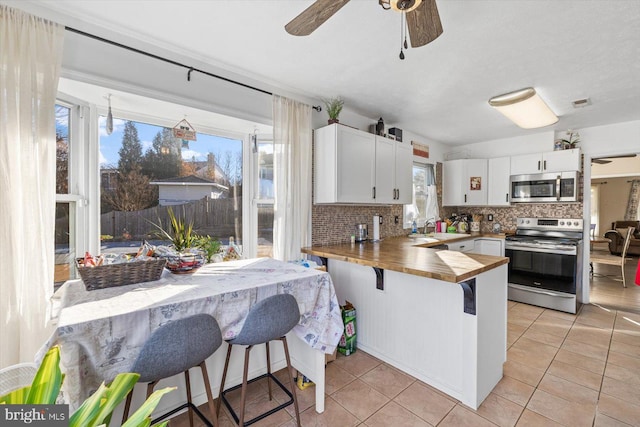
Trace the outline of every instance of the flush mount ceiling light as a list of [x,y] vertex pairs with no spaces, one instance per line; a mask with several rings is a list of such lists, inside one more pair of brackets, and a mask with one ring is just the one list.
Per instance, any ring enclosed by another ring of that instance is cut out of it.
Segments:
[[531,129],[547,126],[557,122],[558,118],[542,99],[537,94],[534,88],[526,88],[520,90],[494,97],[489,100],[489,104],[500,112],[520,127],[526,129]]

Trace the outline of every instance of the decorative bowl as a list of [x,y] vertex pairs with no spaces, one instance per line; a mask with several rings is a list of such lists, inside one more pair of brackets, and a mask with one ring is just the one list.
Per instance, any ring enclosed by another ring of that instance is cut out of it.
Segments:
[[172,273],[177,274],[189,274],[194,272],[203,265],[205,261],[204,257],[200,254],[181,254],[178,256],[164,256],[167,260],[166,268]]

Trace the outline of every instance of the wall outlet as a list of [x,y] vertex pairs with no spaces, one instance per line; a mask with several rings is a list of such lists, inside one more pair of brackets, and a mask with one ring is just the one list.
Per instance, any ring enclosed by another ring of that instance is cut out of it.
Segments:
[[394,216],[394,223],[397,224],[399,223],[399,216],[395,215],[397,216]]
[[488,214],[487,217],[488,221],[493,221],[493,214]]
[[383,216],[379,216],[379,224],[383,224]]

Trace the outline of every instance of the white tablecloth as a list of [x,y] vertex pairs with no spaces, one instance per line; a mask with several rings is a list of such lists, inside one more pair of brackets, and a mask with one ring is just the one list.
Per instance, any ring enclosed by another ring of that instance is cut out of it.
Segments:
[[164,323],[199,313],[208,313],[217,319],[225,340],[234,338],[241,330],[250,307],[258,301],[279,292],[295,295],[301,314],[300,322],[294,329],[295,334],[313,348],[326,353],[333,353],[343,330],[340,310],[331,278],[327,273],[268,258],[261,258],[205,265],[192,275],[173,275],[166,270],[158,281],[91,291],[86,291],[81,280],[67,281],[56,293],[54,297],[60,299],[56,330],[40,354],[53,345],[60,345],[62,358],[61,365],[66,375],[64,388],[65,398],[74,408],[93,392],[102,381],[110,381],[119,373],[128,371],[151,332]]

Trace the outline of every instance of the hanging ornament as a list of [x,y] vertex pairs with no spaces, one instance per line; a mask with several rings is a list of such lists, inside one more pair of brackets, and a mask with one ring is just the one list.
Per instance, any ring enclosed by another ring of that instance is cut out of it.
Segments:
[[111,135],[113,131],[113,118],[110,100],[111,96],[111,94],[109,94],[107,100],[108,98],[108,111],[106,121],[106,131],[107,135]]
[[176,124],[172,129],[174,138],[183,139],[183,149],[186,141],[187,148],[188,146],[188,141],[196,141],[197,139],[196,132],[192,125],[185,118]]
[[184,149],[189,149],[189,140],[182,139],[181,141],[182,145],[181,148]]

